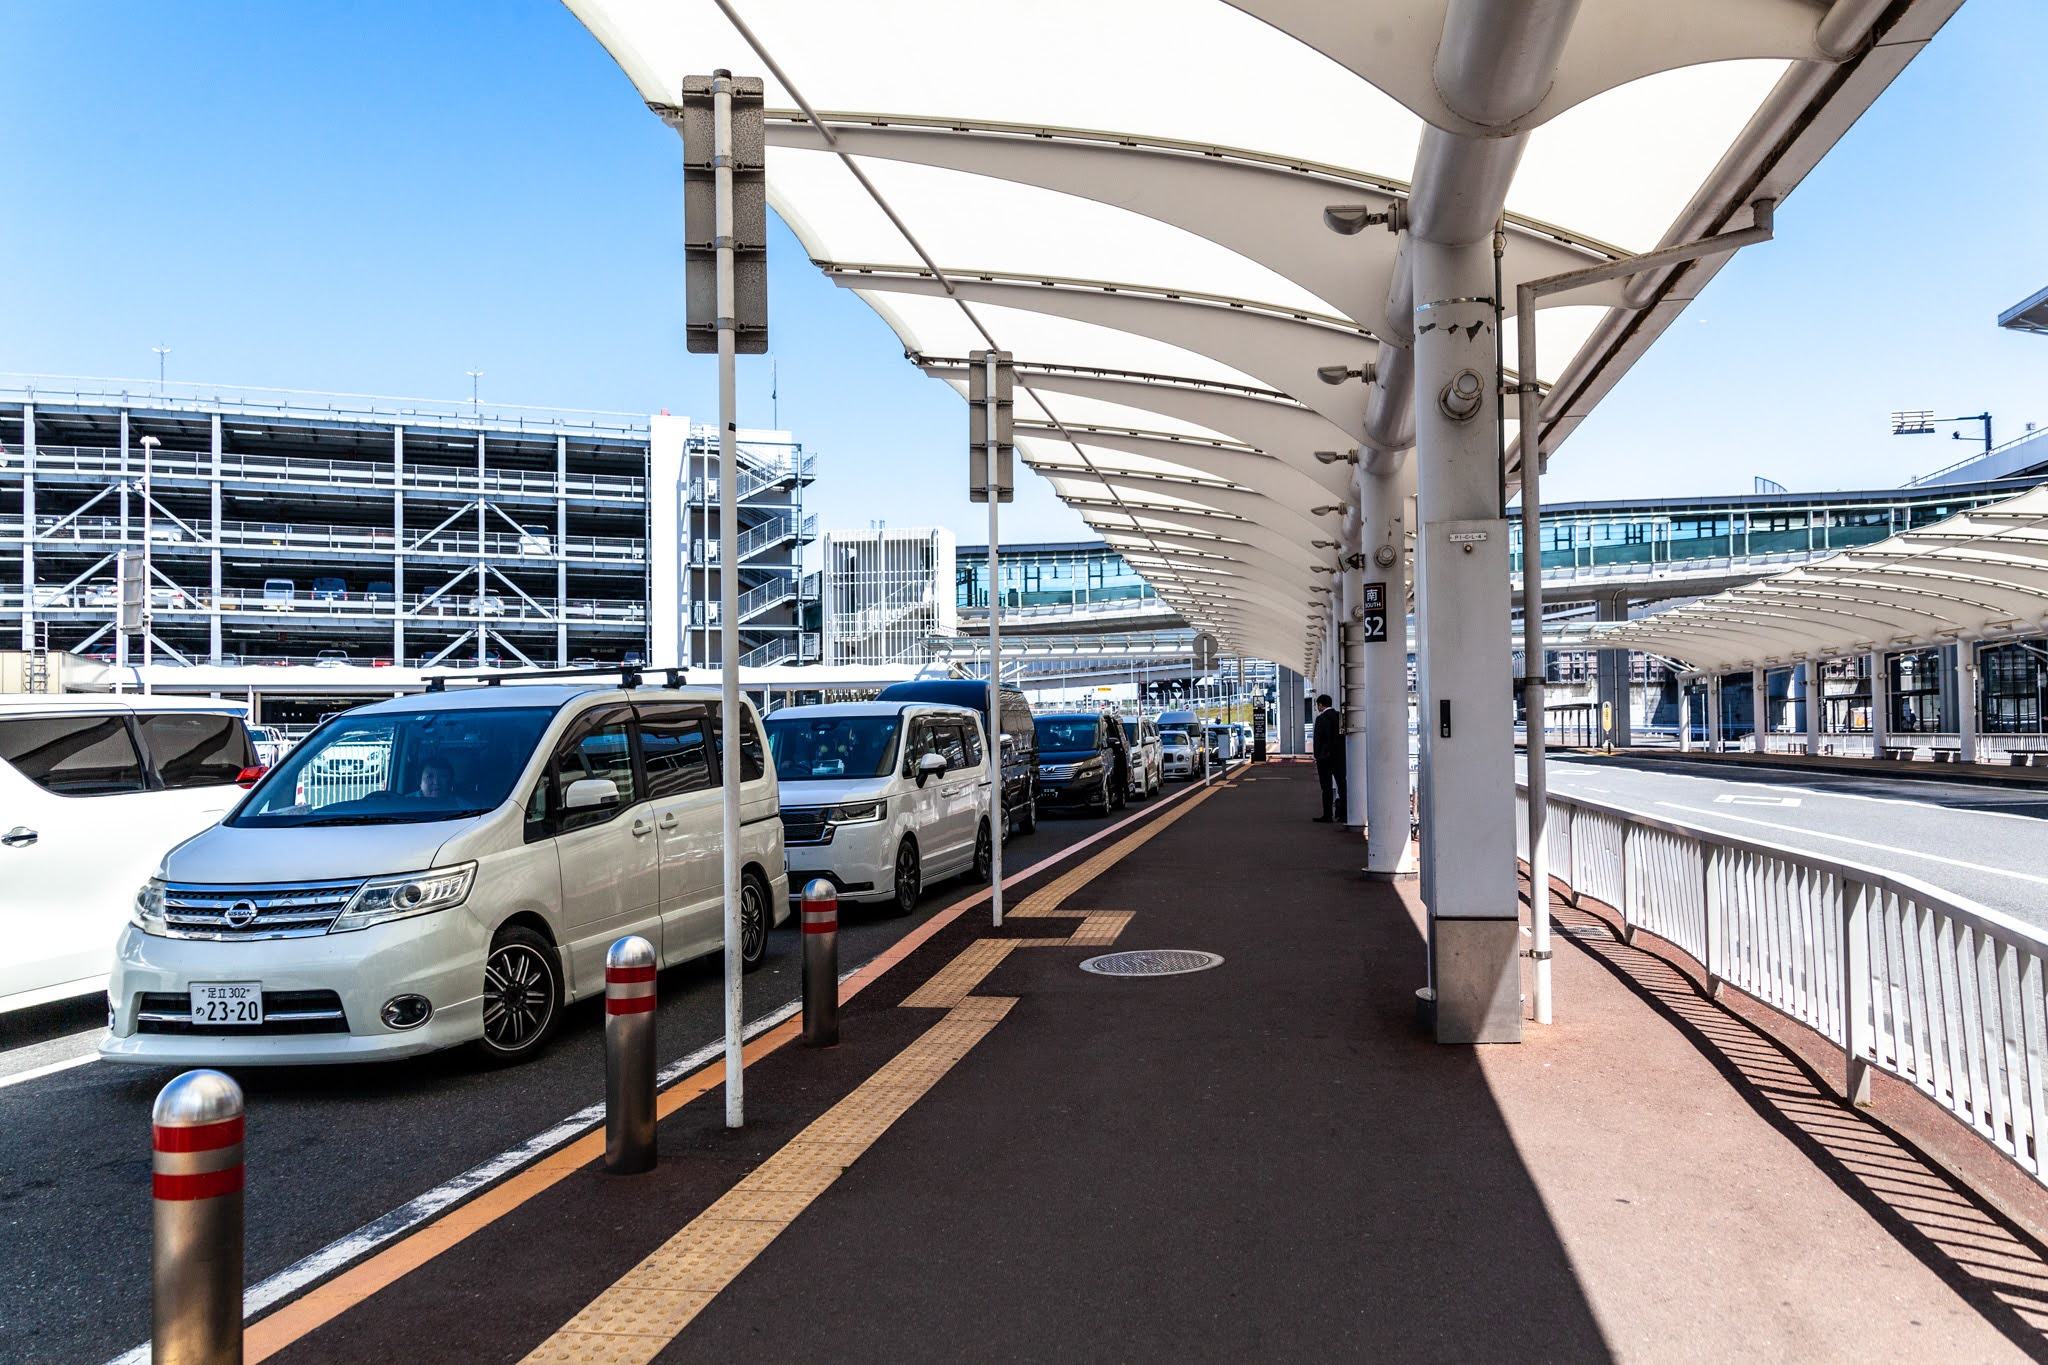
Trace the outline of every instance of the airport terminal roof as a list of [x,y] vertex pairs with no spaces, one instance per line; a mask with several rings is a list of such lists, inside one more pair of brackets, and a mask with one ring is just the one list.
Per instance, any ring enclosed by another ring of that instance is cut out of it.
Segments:
[[1665,655],[1704,672],[1775,666],[1858,653],[2039,633],[2048,619],[2048,487],[2042,487],[1697,602],[1596,630],[1584,643],[1589,647],[1623,647]]
[[[684,77],[723,68],[767,78],[769,200],[825,273],[889,322],[912,364],[964,391],[967,353],[994,347],[1017,357],[1019,451],[1163,596],[1232,649],[1308,669],[1322,648],[1319,603],[1357,500],[1351,458],[1397,458],[1413,440],[1406,359],[1414,304],[1404,257],[1408,237],[1469,242],[1495,226],[1494,209],[1470,232],[1470,204],[1506,202],[1498,255],[1504,297],[1523,281],[1748,224],[1757,200],[1783,200],[1961,0],[1402,0],[1118,0],[996,0],[968,5],[920,0],[566,0],[658,114],[674,116]],[[1544,450],[1560,442],[1724,263],[1725,255],[1548,298],[1538,353]],[[1406,212],[1406,230],[1337,235],[1322,220],[1333,203]],[[1377,383],[1330,383],[1317,370],[1378,363]],[[1467,236],[1440,235],[1464,211]]]

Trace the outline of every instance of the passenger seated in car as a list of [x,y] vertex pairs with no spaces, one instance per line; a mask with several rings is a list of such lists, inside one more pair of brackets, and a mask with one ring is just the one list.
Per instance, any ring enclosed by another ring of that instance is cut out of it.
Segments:
[[453,776],[452,765],[445,759],[434,758],[426,761],[420,771],[416,796],[428,799],[441,799],[453,795]]

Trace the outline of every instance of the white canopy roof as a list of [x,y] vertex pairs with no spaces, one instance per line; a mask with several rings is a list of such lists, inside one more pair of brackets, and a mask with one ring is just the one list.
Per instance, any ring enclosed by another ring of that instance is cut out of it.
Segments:
[[[1413,200],[1426,189],[1429,136],[1527,137],[1506,192],[1503,286],[1719,230],[1757,198],[1783,198],[1961,0],[1712,0],[1517,0],[1511,9],[1548,11],[1561,41],[1549,81],[1524,109],[1483,109],[1444,94],[1436,72],[1482,40],[1500,0],[954,0],[566,0],[658,113],[678,105],[683,77],[723,68],[767,77],[770,200],[822,269],[888,320],[914,364],[963,390],[966,352],[992,345],[1017,357],[1021,453],[1187,617],[1234,648],[1307,670],[1319,652],[1319,603],[1355,496],[1346,456],[1362,447],[1397,452],[1408,440],[1369,423],[1367,388],[1318,382],[1317,367],[1373,363],[1383,343],[1405,348],[1411,327],[1399,237],[1376,230],[1344,238],[1322,226],[1324,206]],[[1719,267],[1715,259],[1553,298],[1539,336],[1546,451],[1564,437]],[[1512,83],[1475,76],[1487,100]]]
[[2039,633],[2048,622],[2048,488],[2038,489],[1652,616],[1594,630],[1586,646],[1644,650],[1675,658],[1705,672],[1790,664],[1809,659],[2008,635]]

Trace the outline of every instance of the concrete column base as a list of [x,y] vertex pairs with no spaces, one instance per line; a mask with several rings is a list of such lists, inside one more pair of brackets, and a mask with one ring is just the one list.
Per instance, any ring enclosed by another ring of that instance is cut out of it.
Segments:
[[1366,880],[1378,882],[1406,882],[1418,880],[1420,874],[1415,871],[1387,871],[1364,868],[1362,872]]
[[1435,1041],[1446,1044],[1517,1043],[1522,1039],[1522,1015],[1520,980],[1520,925],[1516,918],[1470,919],[1436,918],[1434,924]]

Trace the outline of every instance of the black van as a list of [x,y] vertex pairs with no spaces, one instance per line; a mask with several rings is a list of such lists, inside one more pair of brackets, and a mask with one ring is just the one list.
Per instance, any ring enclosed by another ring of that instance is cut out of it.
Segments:
[[[1002,805],[1009,833],[1028,834],[1036,829],[1039,797],[1038,746],[1030,704],[1020,689],[1006,686],[1000,690],[1002,721],[999,731],[1005,741],[1002,762],[1003,780]],[[988,683],[969,680],[934,680],[896,683],[880,691],[876,700],[943,703],[972,709],[981,715],[986,733],[988,726]]]

